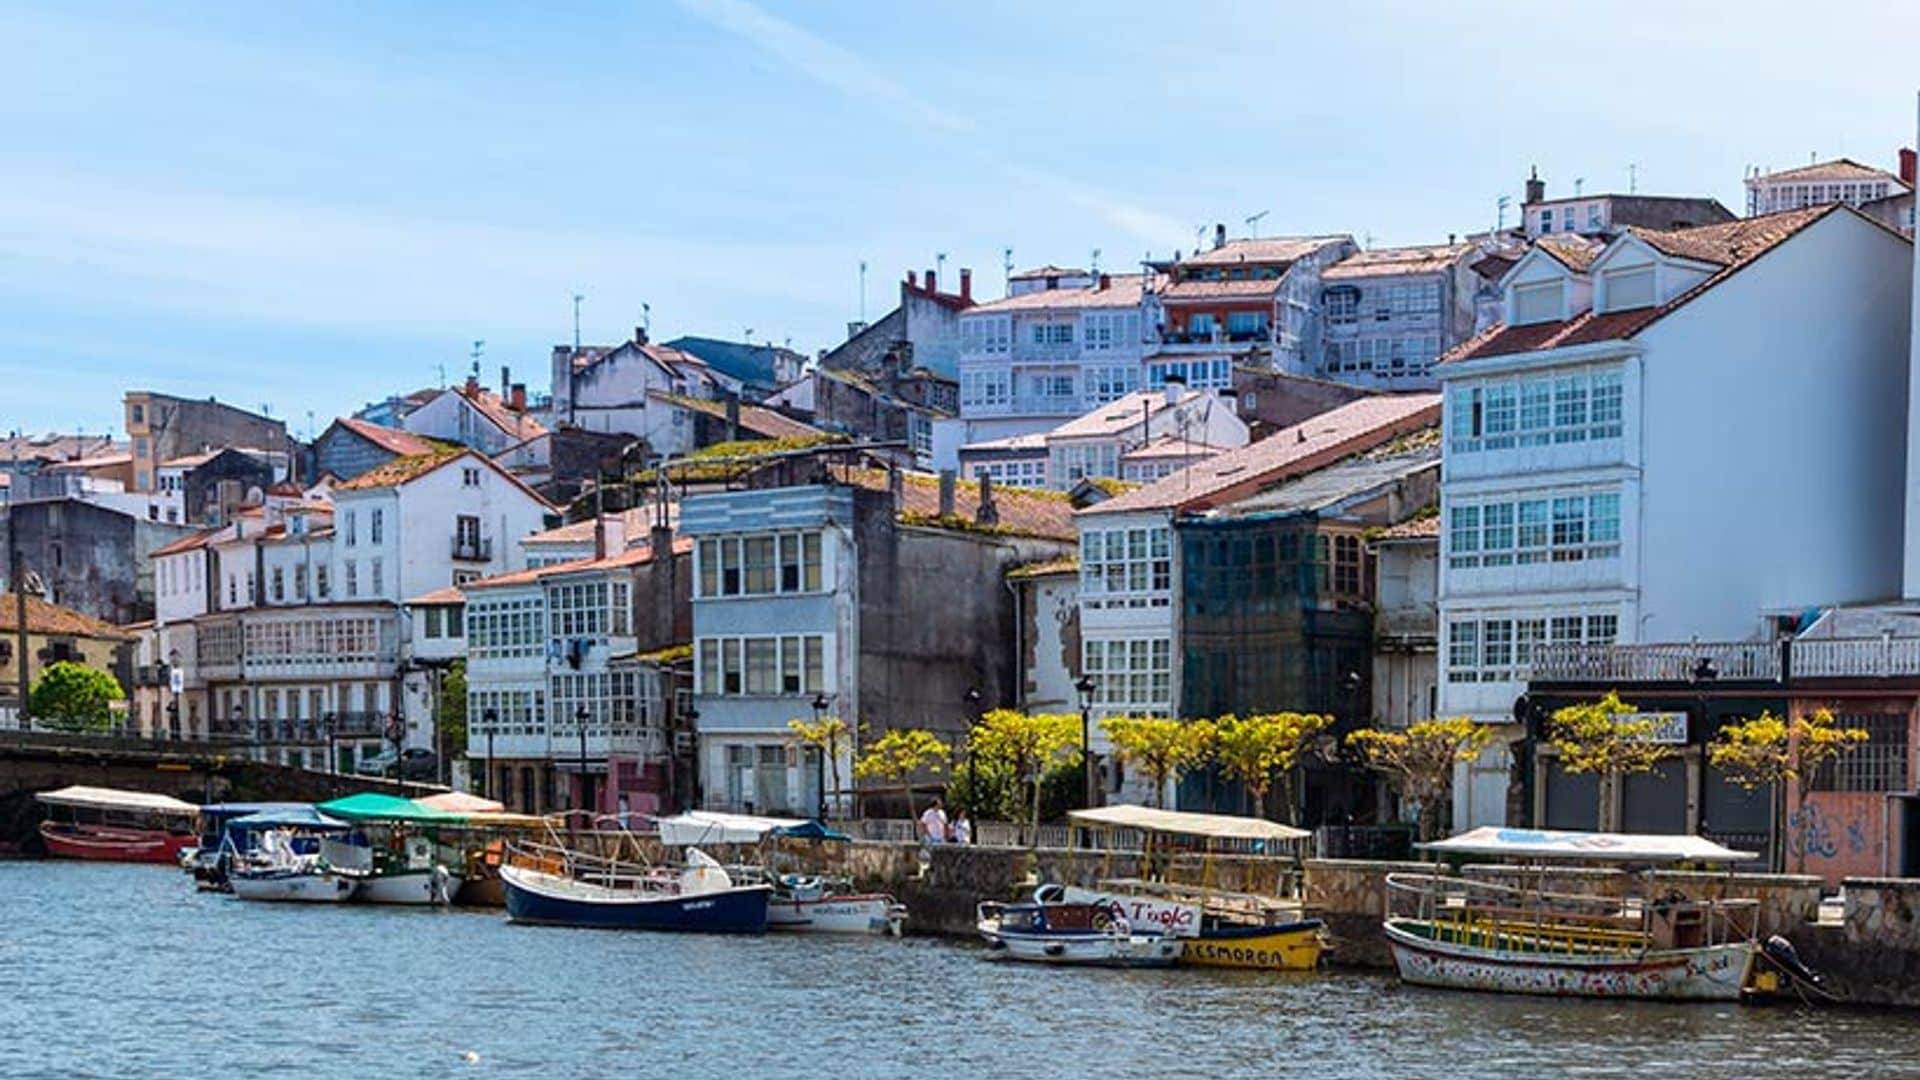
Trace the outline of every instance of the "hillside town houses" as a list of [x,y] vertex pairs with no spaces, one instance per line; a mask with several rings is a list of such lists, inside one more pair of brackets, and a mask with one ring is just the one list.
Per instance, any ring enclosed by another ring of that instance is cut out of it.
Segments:
[[[70,658],[112,672],[129,695],[117,729],[133,737],[205,742],[287,769],[402,772],[478,790],[520,811],[575,809],[631,820],[687,807],[796,816],[896,815],[943,777],[883,783],[854,769],[862,749],[894,729],[926,730],[957,746],[992,708],[1085,714],[1096,798],[1281,815],[1309,826],[1385,830],[1412,815],[1339,751],[1346,732],[1464,715],[1496,737],[1456,774],[1451,824],[1595,828],[1602,792],[1591,774],[1565,769],[1543,733],[1554,709],[1614,691],[1656,720],[1668,756],[1607,794],[1629,832],[1701,832],[1823,876],[1920,872],[1920,345],[1912,237],[1915,156],[1902,150],[1888,169],[1845,159],[1746,174],[1744,217],[1708,195],[1556,189],[1533,170],[1495,229],[1463,222],[1393,247],[1305,228],[1273,237],[1201,230],[1201,246],[1112,271],[1093,261],[1009,269],[997,297],[967,268],[906,272],[891,310],[811,356],[788,345],[704,336],[556,345],[534,363],[546,386],[473,372],[448,385],[377,387],[371,403],[296,440],[280,418],[208,398],[132,389],[118,403],[126,434],[14,434],[0,442],[0,585],[28,596],[29,623],[0,639],[0,724],[24,724],[15,675]],[[1159,790],[1116,755],[1098,721],[1141,714],[1187,720],[1280,711],[1327,713],[1334,725],[1280,805],[1202,767]],[[1729,722],[1829,710],[1870,732],[1847,766],[1796,779],[1788,813],[1719,774],[1705,748]],[[790,723],[841,718],[846,741],[802,746]],[[1810,841],[1813,815],[1847,839]]]

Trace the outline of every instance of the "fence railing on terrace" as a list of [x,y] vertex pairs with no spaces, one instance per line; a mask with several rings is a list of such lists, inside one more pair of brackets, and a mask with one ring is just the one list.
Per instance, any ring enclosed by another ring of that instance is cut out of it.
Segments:
[[1778,681],[1781,676],[1781,650],[1777,644],[1764,642],[1703,642],[1671,644],[1555,644],[1534,647],[1530,674],[1535,681],[1612,683],[1692,681],[1703,659],[1711,662],[1714,679],[1721,681]]
[[1791,671],[1794,678],[1879,677],[1920,675],[1920,638],[1812,638],[1796,640],[1791,647]]

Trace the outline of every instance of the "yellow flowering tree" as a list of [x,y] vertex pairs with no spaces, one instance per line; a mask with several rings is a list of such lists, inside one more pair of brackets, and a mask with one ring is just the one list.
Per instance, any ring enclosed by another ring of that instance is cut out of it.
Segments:
[[1765,710],[1759,716],[1723,727],[1708,745],[1708,761],[1730,781],[1750,790],[1768,786],[1773,821],[1770,865],[1778,865],[1779,841],[1785,817],[1785,781],[1802,781],[1820,767],[1867,740],[1868,732],[1862,728],[1838,726],[1830,710],[1823,709],[1786,721]]
[[1547,743],[1556,750],[1561,769],[1569,774],[1594,773],[1599,779],[1599,831],[1616,829],[1613,792],[1624,775],[1648,772],[1671,753],[1668,747],[1654,740],[1654,720],[1638,714],[1638,710],[1611,691],[1598,701],[1569,705],[1553,712],[1546,730]]
[[1369,768],[1380,773],[1403,800],[1411,800],[1419,804],[1419,834],[1422,842],[1436,839],[1451,796],[1456,766],[1475,760],[1496,735],[1490,727],[1463,716],[1447,719],[1433,719],[1417,722],[1402,730],[1361,729],[1347,735],[1347,745],[1356,751]]
[[1008,709],[997,709],[988,712],[970,734],[968,750],[990,768],[1004,768],[1016,782],[1030,786],[1030,823],[1037,843],[1041,795],[1040,777],[1050,768],[1077,762],[1083,753],[1081,719],[1075,714],[1031,714]]
[[817,720],[795,719],[788,720],[789,736],[787,741],[790,746],[809,748],[823,755],[831,781],[830,791],[837,792],[841,790],[837,747],[850,736],[850,727],[838,717],[826,716]]
[[905,787],[909,819],[916,818],[911,778],[923,772],[938,775],[946,766],[951,755],[951,747],[932,732],[921,729],[896,728],[888,731],[868,746],[865,752],[854,762],[854,776],[859,779],[876,779],[889,783],[901,783]]
[[[1284,780],[1289,790],[1291,776],[1301,754],[1318,734],[1333,724],[1333,717],[1321,714],[1284,712],[1243,717],[1229,714],[1215,720],[1214,759],[1225,776],[1241,782],[1253,797],[1258,811],[1264,814],[1268,795],[1276,780]],[[1294,811],[1290,791],[1282,816],[1291,821]]]
[[1206,720],[1184,721],[1161,717],[1119,716],[1103,720],[1100,725],[1112,744],[1113,756],[1121,763],[1131,765],[1148,775],[1153,783],[1153,805],[1164,805],[1164,790],[1168,782],[1206,762],[1212,755],[1217,734],[1213,722]]

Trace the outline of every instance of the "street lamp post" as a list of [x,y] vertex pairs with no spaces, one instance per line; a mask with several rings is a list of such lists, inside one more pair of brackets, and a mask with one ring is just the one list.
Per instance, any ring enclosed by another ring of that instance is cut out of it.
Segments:
[[1085,806],[1091,810],[1097,803],[1096,775],[1091,746],[1091,714],[1097,683],[1089,676],[1084,675],[1074,684],[1079,696],[1080,708],[1083,730],[1083,763]]
[[966,752],[967,778],[964,811],[971,820],[969,832],[969,843],[976,843],[981,820],[978,810],[977,773],[971,739],[979,717],[983,696],[978,688],[970,687],[962,697],[968,706]]
[[498,713],[496,709],[489,708],[483,711],[483,719],[487,728],[487,778],[484,788],[484,793],[487,798],[504,803],[495,790],[497,770],[494,748],[495,731],[497,727]]
[[580,783],[577,809],[588,810],[589,778],[588,774],[586,725],[590,714],[586,706],[582,705],[577,710],[575,715],[579,740],[579,751]]
[[329,711],[322,717],[327,750],[328,774],[337,774],[338,770],[337,752],[335,746],[337,723],[336,713]]
[[[827,815],[826,770],[826,755],[832,751],[832,740],[830,738],[826,747],[815,747],[817,800],[817,819],[824,823]],[[830,701],[822,691],[816,694],[811,703],[816,733],[821,729],[826,709],[830,706]]]

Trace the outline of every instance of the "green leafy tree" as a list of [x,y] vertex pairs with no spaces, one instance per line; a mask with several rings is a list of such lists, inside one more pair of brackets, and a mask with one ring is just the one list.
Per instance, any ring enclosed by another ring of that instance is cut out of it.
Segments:
[[1083,748],[1080,716],[1072,714],[1030,714],[1007,709],[996,709],[987,713],[969,736],[969,753],[977,756],[977,760],[992,761],[1005,768],[1016,785],[1029,789],[1030,824],[1036,841],[1041,811],[1042,777],[1052,767],[1079,762]]
[[1419,721],[1402,730],[1361,729],[1347,735],[1347,745],[1359,753],[1367,766],[1380,773],[1402,799],[1417,802],[1419,809],[1419,836],[1423,842],[1436,839],[1449,806],[1456,766],[1475,760],[1496,735],[1490,727],[1465,717]]
[[951,746],[930,732],[922,729],[897,728],[888,731],[868,746],[865,753],[854,763],[854,774],[857,779],[876,779],[890,783],[901,783],[905,788],[909,818],[916,817],[911,778],[922,773],[939,774],[947,765],[952,753]]
[[436,711],[439,744],[447,748],[449,754],[466,754],[468,736],[466,664],[464,660],[455,660],[441,680]]
[[126,695],[117,680],[109,673],[70,661],[59,661],[47,667],[30,690],[28,701],[29,712],[55,730],[73,733],[94,733],[106,731],[112,726],[112,703],[124,700]]
[[[1290,792],[1290,778],[1302,753],[1317,735],[1332,725],[1333,717],[1322,714],[1284,712],[1243,717],[1229,714],[1214,720],[1216,731],[1214,758],[1224,775],[1243,784],[1252,796],[1259,812],[1265,814],[1268,795],[1276,781],[1285,778]],[[1291,821],[1294,815],[1293,800],[1289,793],[1283,812],[1284,819]]]
[[1561,769],[1569,774],[1592,773],[1599,777],[1599,830],[1612,832],[1617,826],[1614,811],[1614,791],[1625,775],[1649,772],[1671,753],[1668,747],[1654,740],[1654,722],[1611,691],[1598,701],[1569,705],[1553,712],[1547,727],[1547,742],[1556,750]]
[[790,734],[787,741],[790,745],[808,748],[824,755],[831,781],[830,790],[835,793],[841,790],[838,751],[838,746],[849,739],[850,729],[846,723],[837,717],[827,716],[817,720],[793,719],[788,722]]
[[1786,721],[1765,710],[1755,718],[1723,727],[1708,745],[1708,761],[1730,781],[1750,790],[1768,786],[1773,823],[1770,865],[1779,866],[1781,825],[1784,821],[1786,781],[1802,781],[1821,766],[1856,747],[1870,737],[1864,728],[1838,726],[1830,710],[1823,709]]
[[1146,774],[1153,783],[1153,805],[1162,807],[1168,782],[1205,763],[1213,755],[1217,734],[1214,724],[1207,720],[1185,721],[1161,717],[1119,716],[1103,720],[1100,725],[1109,737],[1115,759]]

